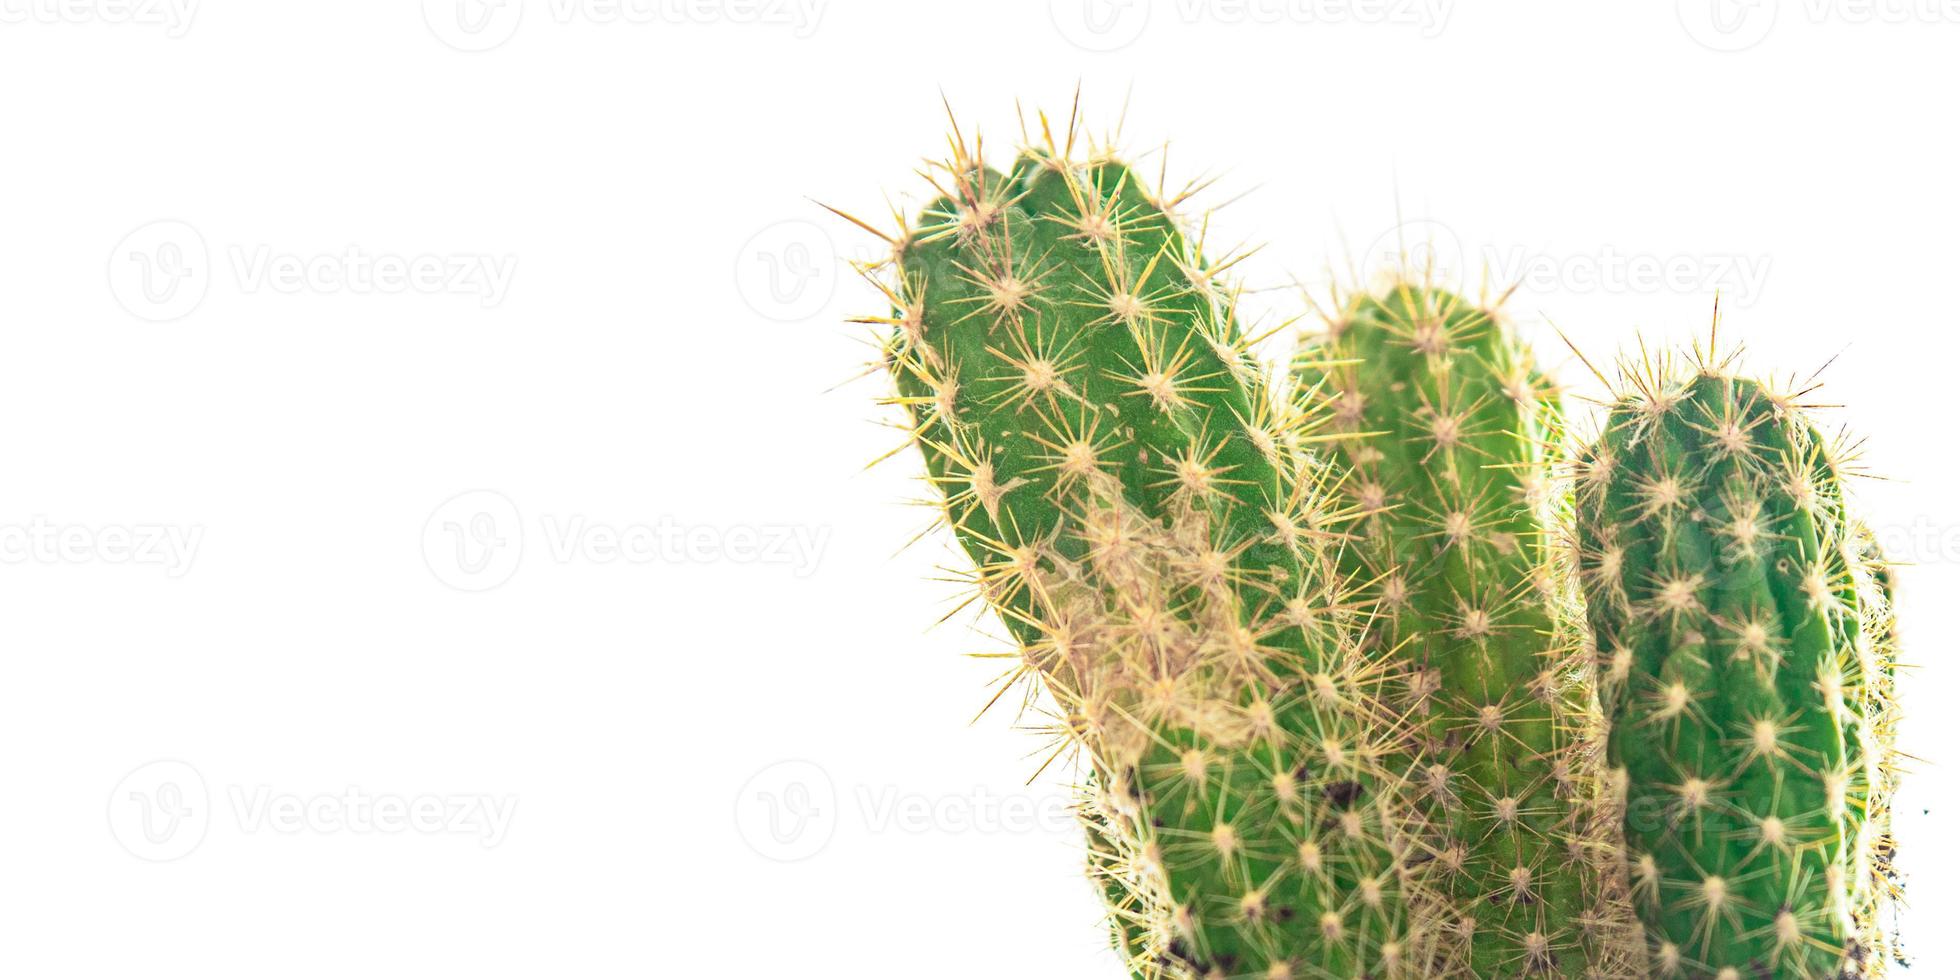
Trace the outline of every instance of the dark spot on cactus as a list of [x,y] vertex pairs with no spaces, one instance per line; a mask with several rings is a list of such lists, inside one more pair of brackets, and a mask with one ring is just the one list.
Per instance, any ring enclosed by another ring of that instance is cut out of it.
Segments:
[[1330,803],[1339,808],[1348,809],[1361,798],[1364,792],[1364,787],[1356,781],[1339,781],[1328,785],[1323,790],[1323,794]]
[[1160,959],[1175,975],[1180,967],[1189,971],[1192,975],[1201,976],[1209,971],[1211,965],[1193,956],[1182,940],[1173,940],[1166,956]]

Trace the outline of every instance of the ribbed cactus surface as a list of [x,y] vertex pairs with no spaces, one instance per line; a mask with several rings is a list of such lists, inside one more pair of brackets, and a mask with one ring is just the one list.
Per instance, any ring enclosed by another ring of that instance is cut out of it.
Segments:
[[1609,756],[1624,792],[1625,827],[1637,909],[1647,928],[1656,973],[1716,978],[1872,976],[1884,970],[1885,949],[1877,918],[1885,895],[1890,847],[1885,816],[1892,780],[1891,628],[1875,549],[1846,511],[1841,460],[1794,397],[1732,375],[1725,364],[1703,354],[1696,369],[1677,371],[1664,360],[1633,367],[1601,437],[1580,460],[1578,505],[1582,574],[1613,719]]
[[1633,942],[1611,884],[1611,832],[1599,798],[1598,722],[1588,663],[1580,651],[1573,598],[1554,562],[1555,460],[1562,428],[1558,395],[1496,313],[1449,292],[1407,282],[1343,303],[1328,316],[1325,332],[1303,345],[1297,375],[1308,397],[1331,406],[1349,505],[1363,515],[1343,556],[1351,575],[1377,584],[1382,602],[1370,652],[1393,663],[1410,682],[1396,704],[1414,724],[1404,758],[1429,826],[1441,905],[1433,972],[1477,977],[1627,975]]
[[1317,473],[1294,455],[1300,421],[1277,410],[1241,345],[1227,295],[1161,196],[1104,154],[1077,161],[1051,141],[1024,151],[1007,173],[991,171],[957,139],[952,159],[929,169],[940,196],[899,236],[885,285],[893,306],[886,358],[956,535],[975,565],[981,590],[1021,644],[1019,675],[1036,680],[1056,702],[1056,735],[1087,755],[1091,867],[1109,898],[1134,974],[1152,977],[1397,976],[1409,961],[1402,806],[1379,761],[1399,730],[1378,700],[1383,676],[1347,638],[1353,609],[1313,519],[1324,503]]

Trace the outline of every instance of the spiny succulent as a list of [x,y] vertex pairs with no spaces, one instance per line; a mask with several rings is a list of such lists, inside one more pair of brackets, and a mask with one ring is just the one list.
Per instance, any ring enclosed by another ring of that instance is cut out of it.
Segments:
[[1600,801],[1599,717],[1570,590],[1556,562],[1554,511],[1562,501],[1554,467],[1563,426],[1558,392],[1495,310],[1405,276],[1380,293],[1336,301],[1321,333],[1305,338],[1295,371],[1304,397],[1332,413],[1347,506],[1360,515],[1343,558],[1347,575],[1376,585],[1381,601],[1369,648],[1408,680],[1395,705],[1413,723],[1403,759],[1433,838],[1425,842],[1437,866],[1435,974],[1490,976],[1632,975],[1635,949],[1612,858],[1617,834]]
[[1868,534],[1849,512],[1843,486],[1851,455],[1812,423],[1802,390],[1781,389],[1735,376],[1732,356],[1718,357],[1712,339],[1689,363],[1663,356],[1627,363],[1602,435],[1576,461],[1579,564],[1612,723],[1609,756],[1621,794],[1636,908],[1646,926],[1656,974],[1719,978],[1876,976],[1885,970],[1887,943],[1878,918],[1891,893],[1888,805],[1896,776],[1893,642],[1885,573]]
[[1601,435],[1570,463],[1559,393],[1497,311],[1406,275],[1376,293],[1337,297],[1322,332],[1307,339],[1285,391],[1274,391],[1238,318],[1230,271],[1243,254],[1206,258],[1202,230],[1176,213],[1194,191],[1151,186],[1104,145],[1080,137],[1073,114],[1058,146],[1046,116],[1004,172],[954,128],[949,157],[924,167],[934,199],[887,234],[890,256],[860,267],[889,302],[872,323],[908,438],[922,455],[934,506],[971,563],[970,584],[1015,643],[994,701],[1011,694],[1079,770],[1087,869],[1109,909],[1112,940],[1137,980],[1446,977],[1867,977],[1881,974],[1893,948],[1881,921],[1896,901],[1890,810],[1899,775],[1896,635],[1890,570],[1843,496],[1848,455],[1811,425],[1802,397],[1738,378],[1710,346],[1687,371],[1668,358],[1629,364]]
[[950,158],[926,169],[938,195],[915,224],[889,235],[891,260],[868,271],[889,297],[890,312],[866,319],[889,328],[883,355],[950,526],[975,566],[974,583],[1020,646],[1010,680],[1030,680],[1053,702],[1053,736],[1086,759],[1090,865],[1109,901],[1133,974],[1146,977],[1386,977],[1410,973],[1408,891],[1421,886],[1401,860],[1410,852],[1399,785],[1379,761],[1401,732],[1379,699],[1387,671],[1363,658],[1348,623],[1362,614],[1326,549],[1324,472],[1297,449],[1311,421],[1277,406],[1250,355],[1222,275],[1232,258],[1209,262],[1173,209],[1183,197],[1152,188],[1104,149],[1077,158],[1074,120],[1059,147],[1043,117],[1040,142],[1028,142],[1007,172],[992,171],[956,131]]

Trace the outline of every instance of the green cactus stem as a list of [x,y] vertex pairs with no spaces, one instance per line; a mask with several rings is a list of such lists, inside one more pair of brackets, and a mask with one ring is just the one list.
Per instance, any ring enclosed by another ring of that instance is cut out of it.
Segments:
[[1397,707],[1414,722],[1405,759],[1430,827],[1442,908],[1431,974],[1487,977],[1633,975],[1638,950],[1611,859],[1616,835],[1602,798],[1598,713],[1569,588],[1554,559],[1555,452],[1562,434],[1558,394],[1494,310],[1405,278],[1378,294],[1337,301],[1323,333],[1304,338],[1295,372],[1304,398],[1325,403],[1333,414],[1349,507],[1363,513],[1344,558],[1349,575],[1379,584],[1382,602],[1372,648],[1411,681]]
[[1171,210],[1178,202],[1102,151],[1074,159],[1074,124],[1059,149],[1042,119],[1042,135],[1005,173],[987,169],[956,131],[951,159],[927,168],[938,194],[915,225],[891,236],[893,260],[871,271],[891,300],[885,358],[949,525],[975,566],[975,584],[1021,646],[1012,679],[1031,679],[1053,699],[1058,750],[1077,749],[1086,760],[1092,872],[1109,901],[1132,974],[1143,977],[1387,977],[1410,973],[1407,848],[1398,784],[1379,765],[1398,728],[1378,701],[1385,674],[1347,641],[1356,612],[1315,519],[1326,503],[1317,473],[1293,451],[1305,422],[1276,408],[1242,337],[1220,275],[1231,260],[1209,263]]
[[1713,978],[1877,976],[1884,971],[1887,945],[1876,914],[1889,892],[1890,837],[1885,813],[1894,779],[1893,645],[1883,572],[1868,536],[1848,515],[1843,486],[1848,456],[1815,428],[1800,397],[1731,374],[1732,358],[1716,358],[1711,344],[1686,370],[1667,356],[1628,364],[1602,435],[1578,460],[1577,525],[1581,572],[1612,722],[1609,757],[1621,789],[1636,909],[1646,926],[1655,974]]

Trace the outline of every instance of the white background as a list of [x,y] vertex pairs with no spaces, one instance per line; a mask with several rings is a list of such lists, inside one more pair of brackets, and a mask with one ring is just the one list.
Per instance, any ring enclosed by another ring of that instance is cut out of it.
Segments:
[[[1581,394],[1597,390],[1544,323],[1605,359],[1638,331],[1663,344],[1700,336],[1720,287],[1728,337],[1747,342],[1761,370],[1824,374],[1836,420],[1870,436],[1862,501],[1903,560],[1909,749],[1926,758],[1899,807],[1913,900],[1905,939],[1929,977],[1955,968],[1956,846],[1948,832],[1955,681],[1942,638],[1955,627],[1954,308],[1952,95],[1960,86],[1960,6],[1802,2],[1129,3],[713,2],[625,10],[560,1],[277,3],[0,0],[0,458],[0,602],[8,625],[0,653],[0,974],[23,977],[788,976],[1114,978],[1061,785],[1005,711],[971,723],[992,674],[969,614],[933,629],[957,590],[935,568],[959,562],[939,538],[902,548],[927,521],[910,453],[862,473],[894,440],[873,379],[836,389],[872,352],[841,318],[879,305],[841,266],[878,244],[805,198],[873,216],[922,188],[911,166],[944,147],[940,91],[1005,161],[1021,104],[1065,114],[1076,83],[1099,131],[1129,102],[1124,141],[1141,154],[1170,139],[1173,179],[1219,171],[1213,240],[1270,242],[1245,268],[1252,286],[1278,287],[1372,255],[1402,219],[1463,264],[1527,278],[1510,309]],[[1282,316],[1299,300],[1277,288],[1251,301]]]

